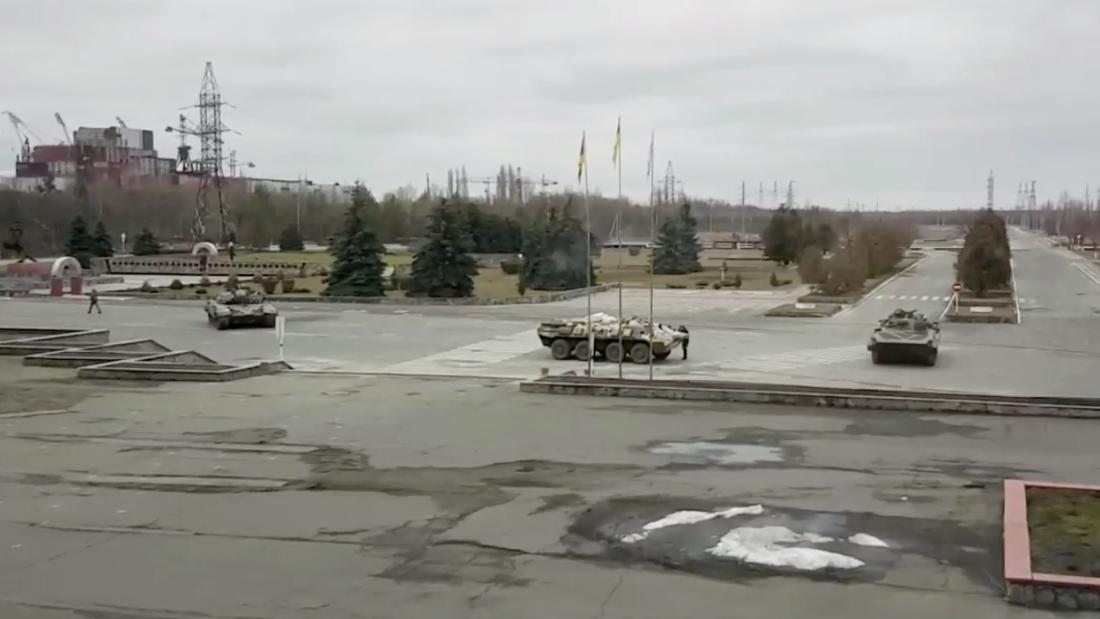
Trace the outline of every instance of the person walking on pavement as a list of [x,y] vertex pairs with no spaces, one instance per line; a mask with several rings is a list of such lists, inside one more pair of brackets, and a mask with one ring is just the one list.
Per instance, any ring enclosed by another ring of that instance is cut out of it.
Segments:
[[236,256],[235,248],[235,244],[232,240],[228,242],[228,249],[230,261],[235,261],[235,254]]
[[89,294],[90,301],[88,309],[86,314],[90,314],[93,308],[100,314],[103,314],[99,304],[98,296],[98,292],[93,288]]
[[677,330],[685,335],[684,336],[682,347],[682,360],[687,360],[688,356],[688,348],[690,337],[688,328],[684,325],[680,325]]

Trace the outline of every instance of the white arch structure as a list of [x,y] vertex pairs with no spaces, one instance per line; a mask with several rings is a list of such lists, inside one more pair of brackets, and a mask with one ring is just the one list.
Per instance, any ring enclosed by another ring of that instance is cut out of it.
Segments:
[[212,257],[218,255],[218,249],[213,243],[207,242],[200,242],[195,244],[192,250],[192,255],[200,255],[205,254]]
[[82,269],[79,261],[72,257],[66,256],[54,261],[51,267],[51,277],[58,278],[69,278],[78,277],[82,274]]

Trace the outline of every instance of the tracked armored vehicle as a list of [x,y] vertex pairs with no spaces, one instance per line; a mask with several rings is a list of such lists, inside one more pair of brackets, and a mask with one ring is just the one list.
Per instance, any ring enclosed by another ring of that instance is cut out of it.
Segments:
[[242,326],[274,327],[278,313],[274,305],[265,301],[264,297],[258,293],[247,289],[237,289],[222,292],[213,299],[207,300],[205,307],[209,323],[213,325],[219,330]]
[[[616,317],[600,313],[591,315],[594,348],[594,353],[589,351],[588,322],[585,318],[575,319],[559,319],[542,322],[537,331],[542,345],[549,348],[554,359],[563,360],[572,358],[587,360],[592,353],[597,358],[616,363],[622,360],[642,364],[650,363],[651,359],[664,360],[677,348],[684,344],[688,334],[659,323],[655,324],[651,339],[648,321],[635,317],[620,322]],[[622,337],[621,347],[619,340],[621,331]]]
[[915,310],[897,309],[879,324],[872,334],[867,347],[875,364],[890,363],[918,363],[933,367],[937,361],[940,331],[938,324],[929,320],[925,315]]

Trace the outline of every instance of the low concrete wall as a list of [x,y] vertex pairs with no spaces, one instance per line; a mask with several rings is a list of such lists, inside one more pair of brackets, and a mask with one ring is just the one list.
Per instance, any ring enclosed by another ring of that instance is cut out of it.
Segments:
[[964,394],[924,391],[872,390],[730,382],[658,381],[605,379],[570,377],[550,377],[522,383],[519,390],[526,393],[646,398],[787,405],[920,412],[1100,418],[1100,398],[1017,397],[988,394]]

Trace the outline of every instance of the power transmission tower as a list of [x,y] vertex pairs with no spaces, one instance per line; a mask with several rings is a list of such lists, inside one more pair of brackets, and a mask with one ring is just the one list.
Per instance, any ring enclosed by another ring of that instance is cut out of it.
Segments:
[[200,117],[198,127],[188,125],[185,117],[181,114],[178,127],[167,127],[168,132],[177,131],[181,136],[180,156],[186,156],[187,148],[183,140],[186,135],[197,136],[200,141],[200,159],[188,163],[181,159],[181,173],[197,175],[200,179],[196,199],[195,215],[192,230],[193,241],[202,241],[207,237],[206,221],[209,215],[210,193],[216,194],[219,215],[220,241],[224,244],[227,240],[227,209],[223,197],[223,134],[231,130],[222,123],[221,109],[228,103],[223,102],[211,62],[207,62],[205,68],[197,106]]

